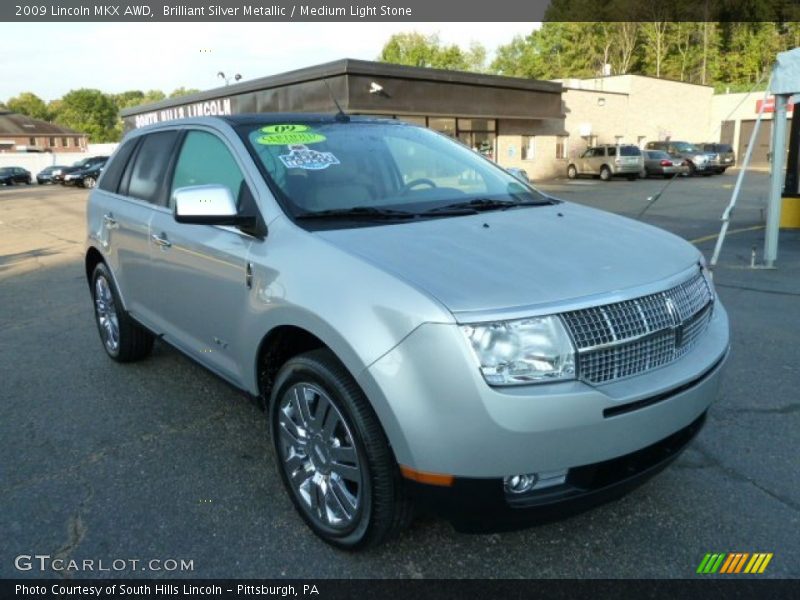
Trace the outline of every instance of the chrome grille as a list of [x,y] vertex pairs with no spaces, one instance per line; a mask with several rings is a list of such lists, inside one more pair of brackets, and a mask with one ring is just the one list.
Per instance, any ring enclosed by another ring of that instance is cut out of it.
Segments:
[[703,276],[699,271],[692,278],[666,291],[616,303],[564,313],[562,316],[577,346],[579,377],[591,383],[604,383],[632,376],[667,364],[684,355],[692,347],[704,330],[710,319],[713,307],[713,296]]

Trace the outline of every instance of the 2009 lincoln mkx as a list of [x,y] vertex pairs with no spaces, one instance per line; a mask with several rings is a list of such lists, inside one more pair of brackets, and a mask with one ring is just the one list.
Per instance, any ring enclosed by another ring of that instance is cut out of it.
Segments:
[[427,129],[391,120],[340,115],[259,115],[196,118],[162,123],[130,132],[111,159],[89,199],[86,265],[101,340],[108,355],[121,363],[145,358],[158,336],[221,377],[265,402],[279,474],[300,515],[314,532],[333,545],[353,549],[375,545],[408,524],[416,506],[437,509],[462,530],[500,530],[552,519],[618,496],[667,465],[696,435],[717,392],[729,344],[728,320],[700,253],[686,241],[645,224],[548,197],[459,143]]

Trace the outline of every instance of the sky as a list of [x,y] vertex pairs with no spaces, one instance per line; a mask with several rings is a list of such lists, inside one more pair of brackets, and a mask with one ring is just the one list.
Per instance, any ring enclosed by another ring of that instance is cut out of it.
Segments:
[[220,70],[230,76],[239,73],[246,80],[344,58],[375,60],[392,33],[416,31],[426,34],[438,33],[443,42],[467,48],[472,41],[481,42],[491,54],[497,46],[507,43],[516,35],[527,35],[538,24],[528,23],[289,23],[14,23],[0,23],[0,39],[4,40],[0,82],[0,102],[25,91],[31,91],[47,101],[60,97],[70,90],[85,87],[115,93],[135,89],[144,90],[159,89],[168,93],[179,87],[207,89],[223,85],[217,74]]

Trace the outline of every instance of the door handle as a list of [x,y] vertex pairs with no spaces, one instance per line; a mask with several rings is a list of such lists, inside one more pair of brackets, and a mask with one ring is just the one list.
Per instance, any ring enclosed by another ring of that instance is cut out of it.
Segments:
[[172,246],[171,242],[165,238],[160,237],[158,234],[152,234],[151,239],[156,245],[167,248]]
[[119,226],[117,220],[113,217],[112,213],[106,213],[103,217],[103,221],[107,229],[118,229]]

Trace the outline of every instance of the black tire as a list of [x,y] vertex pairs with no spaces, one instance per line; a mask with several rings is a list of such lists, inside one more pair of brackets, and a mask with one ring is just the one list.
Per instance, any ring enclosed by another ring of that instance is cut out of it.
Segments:
[[612,175],[611,171],[608,166],[604,165],[600,168],[600,172],[599,176],[601,180],[606,182],[610,181]]
[[[358,550],[374,546],[396,535],[410,523],[413,517],[412,503],[408,497],[398,468],[382,428],[371,406],[356,382],[331,351],[321,349],[299,355],[287,361],[279,371],[271,394],[269,416],[277,468],[285,488],[299,514],[316,535],[333,546],[349,550]],[[363,486],[359,490],[361,501],[350,525],[344,531],[335,531],[315,517],[290,482],[284,460],[286,440],[280,435],[279,424],[282,403],[291,396],[287,393],[300,383],[322,389],[330,402],[338,411],[349,431],[361,468]]]
[[634,181],[639,177],[636,175],[629,175],[631,176],[627,176],[627,180],[630,181]]
[[81,183],[82,187],[90,189],[94,188],[96,185],[96,180],[93,176],[88,176]]
[[695,165],[691,162],[688,162],[688,168],[689,170],[687,175],[690,177],[695,176],[697,172]]
[[[111,358],[119,362],[131,362],[143,359],[149,355],[152,349],[154,341],[154,335],[134,321],[123,309],[114,281],[106,265],[101,262],[94,269],[91,281],[91,291],[95,309],[95,319],[104,349]],[[104,279],[108,286],[113,299],[113,303],[118,323],[118,343],[116,348],[110,347],[106,340],[100,320],[97,298],[98,279]]]
[[571,164],[570,166],[569,164],[567,171],[567,175],[569,179],[576,179],[578,175],[576,166]]

